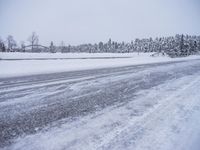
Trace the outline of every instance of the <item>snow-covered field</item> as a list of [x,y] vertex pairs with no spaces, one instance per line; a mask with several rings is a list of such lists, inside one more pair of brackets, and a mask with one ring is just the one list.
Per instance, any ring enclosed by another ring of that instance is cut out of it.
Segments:
[[152,53],[140,53],[139,55],[136,53],[125,53],[121,54],[117,53],[97,53],[93,54],[87,53],[69,53],[65,54],[59,53],[52,54],[48,53],[0,53],[0,78],[20,76],[28,75],[41,74],[53,73],[62,72],[82,70],[96,69],[103,68],[116,67],[133,65],[144,64],[156,63],[163,62],[178,61],[196,59],[200,58],[200,56],[192,56],[184,58],[170,58],[166,56],[161,56],[151,57]]

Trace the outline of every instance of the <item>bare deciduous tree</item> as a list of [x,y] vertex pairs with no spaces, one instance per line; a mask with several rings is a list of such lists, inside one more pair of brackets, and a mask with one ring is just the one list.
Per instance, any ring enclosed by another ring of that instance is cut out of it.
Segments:
[[32,52],[33,50],[35,45],[38,45],[39,41],[39,37],[34,31],[32,34],[28,39],[29,43],[30,42],[32,48]]
[[24,52],[25,52],[25,42],[23,41],[20,42],[21,47],[21,51]]

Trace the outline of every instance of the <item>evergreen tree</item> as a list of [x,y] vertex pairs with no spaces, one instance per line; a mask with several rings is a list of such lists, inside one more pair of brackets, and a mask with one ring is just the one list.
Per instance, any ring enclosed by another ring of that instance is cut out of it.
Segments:
[[177,56],[181,55],[182,56],[188,55],[189,54],[185,51],[184,46],[184,35],[182,33],[180,41],[180,52],[179,50]]
[[50,46],[49,48],[51,53],[55,53],[56,51],[55,47],[53,43],[53,41],[51,41]]

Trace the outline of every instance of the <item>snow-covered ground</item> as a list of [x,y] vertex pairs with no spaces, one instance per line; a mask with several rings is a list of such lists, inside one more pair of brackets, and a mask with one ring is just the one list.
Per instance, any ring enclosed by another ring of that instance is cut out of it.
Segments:
[[52,73],[72,71],[83,70],[96,69],[103,68],[116,67],[134,65],[142,64],[146,64],[162,62],[178,61],[196,59],[200,58],[200,56],[193,56],[182,58],[170,58],[166,56],[151,57],[152,53],[140,53],[139,55],[136,53],[125,53],[121,54],[117,53],[97,53],[93,54],[87,53],[69,53],[65,54],[59,53],[52,54],[48,53],[0,53],[0,67],[0,78],[20,76],[28,75],[41,74]]
[[[57,59],[62,59],[66,58],[71,59],[76,58],[74,59],[80,58],[78,59],[91,58],[112,58],[125,57],[123,58],[130,57],[134,57],[138,55],[137,53],[24,53],[16,52],[14,53],[0,53],[0,59],[6,59],[10,60],[21,59]],[[149,54],[154,54],[152,53],[141,53],[142,56],[149,56]]]
[[[131,59],[135,64],[144,63],[153,63],[153,61],[161,62],[171,61],[168,63],[159,63],[155,64],[101,69],[92,70],[84,71],[62,73],[14,78],[1,78],[0,84],[0,149],[7,150],[111,150],[179,150],[199,150],[200,146],[199,142],[200,138],[200,87],[200,61],[198,56],[178,59],[171,59],[167,57],[161,57],[139,56],[136,58],[111,59],[116,66],[120,66],[120,60],[126,62],[129,66]],[[1,61],[4,62],[24,62],[28,63],[39,62],[51,62],[51,64],[58,62],[77,62],[86,61],[84,65],[89,65],[89,62],[98,62],[102,60],[106,68],[109,63],[109,59],[76,59],[74,60],[35,60]],[[181,62],[170,62],[175,61],[186,60]],[[92,64],[94,68],[98,65]],[[77,67],[81,64],[76,64]]]

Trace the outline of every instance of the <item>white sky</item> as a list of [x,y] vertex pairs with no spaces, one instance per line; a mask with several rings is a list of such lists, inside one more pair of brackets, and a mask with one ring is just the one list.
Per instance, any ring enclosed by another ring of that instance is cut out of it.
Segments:
[[174,35],[177,33],[191,34],[200,35],[200,0],[0,0],[0,35],[4,40],[11,33],[18,42],[22,41],[26,41],[29,35],[34,31],[39,35],[41,44],[49,45],[50,41],[54,41],[54,43],[59,44],[62,40],[67,44],[95,43],[101,41],[106,41],[110,38],[117,41],[130,41],[136,38],[163,36]]

